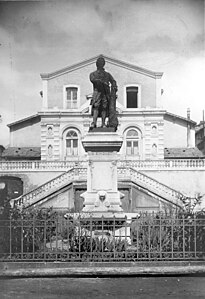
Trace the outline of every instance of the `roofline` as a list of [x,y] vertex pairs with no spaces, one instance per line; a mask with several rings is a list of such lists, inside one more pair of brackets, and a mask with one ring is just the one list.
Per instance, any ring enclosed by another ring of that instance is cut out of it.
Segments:
[[[143,68],[137,66],[120,60],[106,56],[106,55],[101,54],[105,59],[106,62],[109,62],[114,65],[121,66],[125,68],[148,76],[152,78],[161,78],[163,74],[163,72],[154,72],[147,69]],[[81,68],[87,65],[89,65],[93,63],[100,55],[98,55],[96,56],[78,63],[72,65],[50,73],[41,73],[40,75],[43,80],[47,80],[58,76],[64,74]]]
[[32,119],[39,117],[41,116],[39,114],[35,114],[35,115],[30,116],[16,121],[6,125],[9,127],[10,127],[14,126],[18,124],[26,121]]
[[175,114],[168,112],[166,112],[165,115],[167,115],[171,117],[180,119],[189,123],[190,123],[195,126],[197,123],[194,121],[190,119],[188,119],[184,117],[179,116]]

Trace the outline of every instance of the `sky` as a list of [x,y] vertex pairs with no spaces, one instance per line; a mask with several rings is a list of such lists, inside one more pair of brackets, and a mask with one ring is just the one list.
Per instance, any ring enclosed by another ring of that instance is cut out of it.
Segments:
[[0,1],[0,113],[1,117],[0,128],[0,145],[9,146],[9,132],[7,124],[25,117],[35,114],[41,110],[42,100],[39,93],[42,89],[42,82],[39,73],[48,73],[82,61],[101,54],[127,62],[150,70],[164,73],[162,80],[162,87],[164,91],[162,98],[164,108],[172,113],[186,117],[187,108],[191,108],[191,118],[198,123],[202,118],[202,112],[205,107],[205,30],[204,23],[205,17],[204,0],[69,0],[65,1]]

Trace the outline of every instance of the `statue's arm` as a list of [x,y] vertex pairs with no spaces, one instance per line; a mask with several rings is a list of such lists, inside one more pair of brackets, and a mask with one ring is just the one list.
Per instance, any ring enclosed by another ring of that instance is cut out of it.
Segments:
[[92,72],[90,75],[90,80],[93,84],[95,81],[95,77]]
[[117,92],[117,87],[118,89],[117,84],[117,83],[115,79],[113,78],[111,74],[109,74],[109,80],[111,84],[112,88],[115,88]]

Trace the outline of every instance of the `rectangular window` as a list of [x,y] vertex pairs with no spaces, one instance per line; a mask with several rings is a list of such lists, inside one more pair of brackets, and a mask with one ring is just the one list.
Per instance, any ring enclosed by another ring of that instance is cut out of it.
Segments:
[[126,149],[127,155],[131,155],[132,153],[132,145],[131,141],[127,141],[127,148],[126,146],[127,151]]
[[67,139],[66,142],[66,155],[70,156],[71,155],[78,155],[78,140],[76,139]]
[[136,141],[130,140],[132,141],[127,141],[126,154],[129,155],[139,155],[139,146],[138,141]]
[[69,140],[66,140],[66,155],[72,155],[71,146],[71,140],[67,139]]
[[78,88],[76,87],[67,87],[66,90],[66,108],[69,109],[73,109],[77,108],[77,96]]
[[138,87],[134,87],[135,86],[131,87],[127,87],[126,89],[127,101],[127,108],[138,108]]
[[79,140],[75,139],[73,141],[73,155],[77,155],[78,153],[78,141]]
[[139,153],[138,141],[133,141],[133,153],[134,155],[138,155]]

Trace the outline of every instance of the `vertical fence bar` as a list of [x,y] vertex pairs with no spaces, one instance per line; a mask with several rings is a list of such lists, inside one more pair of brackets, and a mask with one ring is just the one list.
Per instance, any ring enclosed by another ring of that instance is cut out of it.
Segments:
[[151,229],[151,222],[149,218],[148,219],[148,258],[150,262],[151,255],[150,253],[151,245],[151,235],[150,231]]
[[162,224],[161,217],[162,215],[160,210],[159,214],[160,216],[159,223],[159,227],[160,237],[159,235],[160,239],[160,259],[162,259]]
[[93,230],[93,226],[92,213],[90,216],[90,236],[91,234],[90,243],[90,259],[93,259],[93,248],[92,250],[93,245],[93,241],[92,234],[93,236],[92,232]]
[[171,222],[171,256],[173,260],[174,254],[174,220],[172,217]]
[[34,260],[35,256],[35,244],[34,246],[35,242],[34,244],[35,240],[35,219],[33,215],[33,222],[32,237],[32,255]]
[[185,222],[184,215],[182,215],[182,222],[183,236],[183,258],[185,258]]
[[21,216],[21,259],[23,259],[23,219]]
[[67,235],[67,258],[69,261],[70,257],[70,236],[69,232],[70,228],[69,223],[69,217],[67,217],[66,221]]
[[9,218],[9,228],[10,226],[9,235],[9,251],[10,257],[11,259],[12,253],[12,224],[11,215]]
[[139,224],[139,220],[137,220],[138,224],[137,222],[137,261],[139,257],[139,226],[140,228]]
[[103,252],[104,252],[103,248],[104,240],[104,218],[102,214],[102,236],[101,240],[102,244],[101,243],[102,247],[102,251],[101,258],[103,262],[103,256],[104,258]]
[[188,239],[188,252],[190,256],[191,248],[191,223],[188,223],[188,232],[189,230]]
[[56,254],[56,261],[58,258],[58,213],[56,216],[56,246],[55,250]]
[[113,250],[114,254],[114,260],[116,256],[115,240],[115,216],[114,214],[113,221],[113,230],[114,242],[114,246]]
[[196,214],[194,214],[194,255],[196,259],[197,257],[197,227],[196,223],[197,221]]
[[63,248],[64,244],[62,235],[64,224],[64,218],[63,220],[61,215],[60,223],[60,227],[61,241],[60,239],[61,243],[60,242],[61,246],[61,251],[63,251]]
[[79,250],[79,260],[81,257],[81,253],[80,255],[81,251],[81,215],[79,215],[79,225],[78,229],[79,241],[78,252]]
[[[125,260],[127,260],[127,241],[128,243],[127,232],[128,227],[127,224],[127,214],[125,217],[125,237],[124,235],[125,239]],[[131,230],[129,229],[130,234],[131,232]],[[130,235],[129,238],[131,237]],[[130,238],[129,241],[130,243]]]
[[43,249],[44,247],[43,251],[44,250],[43,254],[44,258],[45,261],[46,259],[46,241],[47,237],[46,239],[47,224],[47,220],[45,219],[44,219],[44,244]]

